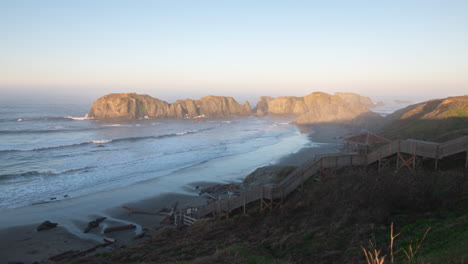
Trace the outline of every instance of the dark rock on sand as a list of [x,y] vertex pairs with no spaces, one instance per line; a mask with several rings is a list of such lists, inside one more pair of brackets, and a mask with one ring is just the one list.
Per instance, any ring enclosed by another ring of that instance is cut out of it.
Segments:
[[59,224],[57,223],[53,223],[49,221],[45,221],[39,225],[36,229],[38,231],[48,230],[49,229],[54,228]]

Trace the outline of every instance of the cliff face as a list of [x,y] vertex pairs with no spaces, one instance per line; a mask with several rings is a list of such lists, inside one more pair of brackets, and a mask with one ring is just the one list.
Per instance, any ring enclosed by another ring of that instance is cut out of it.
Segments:
[[141,95],[134,93],[120,93],[116,94],[111,94],[101,97],[93,103],[89,116],[96,119],[109,119],[128,120],[146,118],[178,118],[193,117],[201,115],[208,117],[222,117],[246,115],[250,115],[252,111],[249,104],[241,105],[233,97],[211,96],[204,97],[199,100],[193,100],[189,99],[183,100],[179,100],[172,104],[166,102],[147,95]]
[[303,97],[280,97],[276,98],[266,97],[261,97],[257,105],[257,114],[262,114],[293,115],[297,116],[296,123],[301,124],[324,122],[345,122],[354,120],[361,116],[370,115],[374,115],[365,105],[358,103],[351,103],[336,95],[332,95],[320,92],[316,92]]
[[[233,97],[207,96],[197,100],[188,99],[179,100],[172,104],[166,102],[147,95],[141,95],[134,93],[119,93],[104,96],[95,101],[92,106],[89,116],[96,119],[108,119],[129,120],[147,118],[188,118],[203,115],[209,118],[217,118],[233,116],[244,116],[254,114],[248,101],[243,105],[239,104]],[[341,96],[328,94],[320,92],[316,92],[303,97],[260,97],[256,109],[256,115],[261,116],[268,114],[279,115],[297,115],[296,123],[301,124],[324,122],[345,122],[352,121],[360,117],[374,114],[368,110],[367,105],[372,104],[370,99],[356,95],[346,95],[346,100]]]
[[380,102],[378,104],[374,104],[370,98],[365,96],[362,96],[358,94],[352,93],[341,93],[339,92],[334,94],[337,96],[338,96],[348,103],[351,104],[355,104],[362,105],[368,108],[372,108],[377,106],[384,103]]
[[411,105],[395,112],[389,115],[385,118],[385,124],[381,130],[381,134],[392,139],[397,138],[413,138],[438,141],[439,140],[445,141],[449,139],[464,135],[468,132],[468,96],[460,96],[458,97],[452,97],[427,101],[422,103]]

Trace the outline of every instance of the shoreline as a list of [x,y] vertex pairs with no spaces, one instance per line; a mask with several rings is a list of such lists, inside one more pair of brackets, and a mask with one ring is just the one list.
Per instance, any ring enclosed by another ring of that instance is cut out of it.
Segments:
[[[0,242],[0,255],[4,256],[6,261],[44,261],[49,257],[70,250],[82,250],[103,242],[103,229],[107,227],[128,224],[134,224],[138,227],[134,230],[120,231],[106,234],[106,236],[116,239],[116,243],[103,250],[136,244],[146,238],[132,239],[145,228],[145,237],[151,236],[158,232],[157,229],[162,229],[160,223],[165,217],[153,215],[135,214],[120,208],[124,206],[138,210],[150,212],[156,212],[165,207],[170,207],[174,202],[179,201],[179,208],[184,208],[189,205],[198,206],[206,204],[207,198],[198,195],[199,190],[195,186],[203,187],[228,182],[215,177],[207,177],[206,181],[191,181],[181,186],[174,186],[178,179],[156,179],[119,189],[71,199],[63,201],[41,204],[15,209],[6,212],[0,212],[5,219],[14,212],[14,217],[9,221],[0,221],[0,226],[9,226],[0,230],[0,234],[2,238]],[[272,165],[291,166],[299,166],[319,155],[335,154],[341,151],[341,138],[351,133],[349,129],[342,126],[338,129],[334,126],[308,126],[312,133],[306,135],[308,143],[295,152],[284,155],[272,162],[267,162],[266,166]],[[82,233],[88,222],[100,217],[108,217],[101,225],[87,234]],[[92,203],[99,203],[99,199],[113,199],[118,199],[112,203],[119,206],[108,206],[97,213]],[[35,227],[45,220],[59,223],[59,227],[40,232],[35,231]],[[150,194],[156,185],[160,190],[165,190],[156,195],[149,195],[141,199],[131,199],[130,195],[137,191]],[[234,181],[241,181],[260,166],[256,166],[236,177],[230,177]],[[78,207],[82,215],[73,217],[73,221],[68,220],[74,206]],[[49,210],[65,210],[63,214],[58,213],[52,220],[46,215]],[[183,169],[181,175],[198,172],[190,169]],[[27,218],[27,221],[17,221],[11,225],[15,218]],[[121,195],[116,196],[115,192],[119,192]],[[158,186],[158,182],[164,184]]]

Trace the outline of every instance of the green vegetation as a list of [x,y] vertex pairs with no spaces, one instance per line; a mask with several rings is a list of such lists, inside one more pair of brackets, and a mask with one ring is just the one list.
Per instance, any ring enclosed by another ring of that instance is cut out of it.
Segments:
[[409,106],[390,115],[385,118],[385,124],[381,129],[380,134],[391,139],[401,139],[411,138],[438,141],[444,141],[462,136],[468,134],[468,96],[460,96],[458,97],[451,97],[444,99],[433,100],[422,103]]
[[290,196],[282,208],[260,214],[258,202],[251,204],[246,215],[238,212],[227,220],[203,219],[191,227],[179,230],[168,229],[137,246],[81,259],[79,263],[267,263],[364,263],[365,259],[360,246],[366,247],[371,240],[382,256],[386,256],[386,263],[390,263],[390,222],[394,223],[395,234],[402,233],[395,240],[395,263],[408,263],[407,258],[401,249],[408,249],[411,244],[415,250],[416,239],[421,239],[430,226],[430,231],[423,242],[412,263],[462,263],[468,259],[467,247],[468,243],[468,176],[464,170],[455,170],[436,172],[422,170],[415,172],[403,170],[396,173],[392,170],[378,173],[369,169],[346,168],[337,172],[333,179],[323,182],[308,181],[303,192],[297,191]]

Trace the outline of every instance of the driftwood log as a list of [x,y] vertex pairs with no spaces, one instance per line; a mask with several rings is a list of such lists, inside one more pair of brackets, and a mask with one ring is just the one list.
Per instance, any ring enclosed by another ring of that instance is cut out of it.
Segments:
[[104,229],[104,233],[108,233],[110,232],[124,230],[131,229],[135,229],[136,227],[136,226],[132,224],[127,224],[129,225],[125,225],[119,226],[111,227]]
[[49,221],[45,221],[39,225],[36,229],[38,231],[49,230],[47,229],[55,228],[58,224],[59,223],[54,223]]
[[140,232],[142,233],[137,234],[134,238],[134,239],[138,239],[144,237],[146,233],[145,231]]
[[88,223],[88,225],[84,231],[84,233],[87,233],[88,232],[92,229],[98,227],[100,223],[106,219],[108,218],[104,217],[100,217],[102,218],[97,218],[97,219]]

